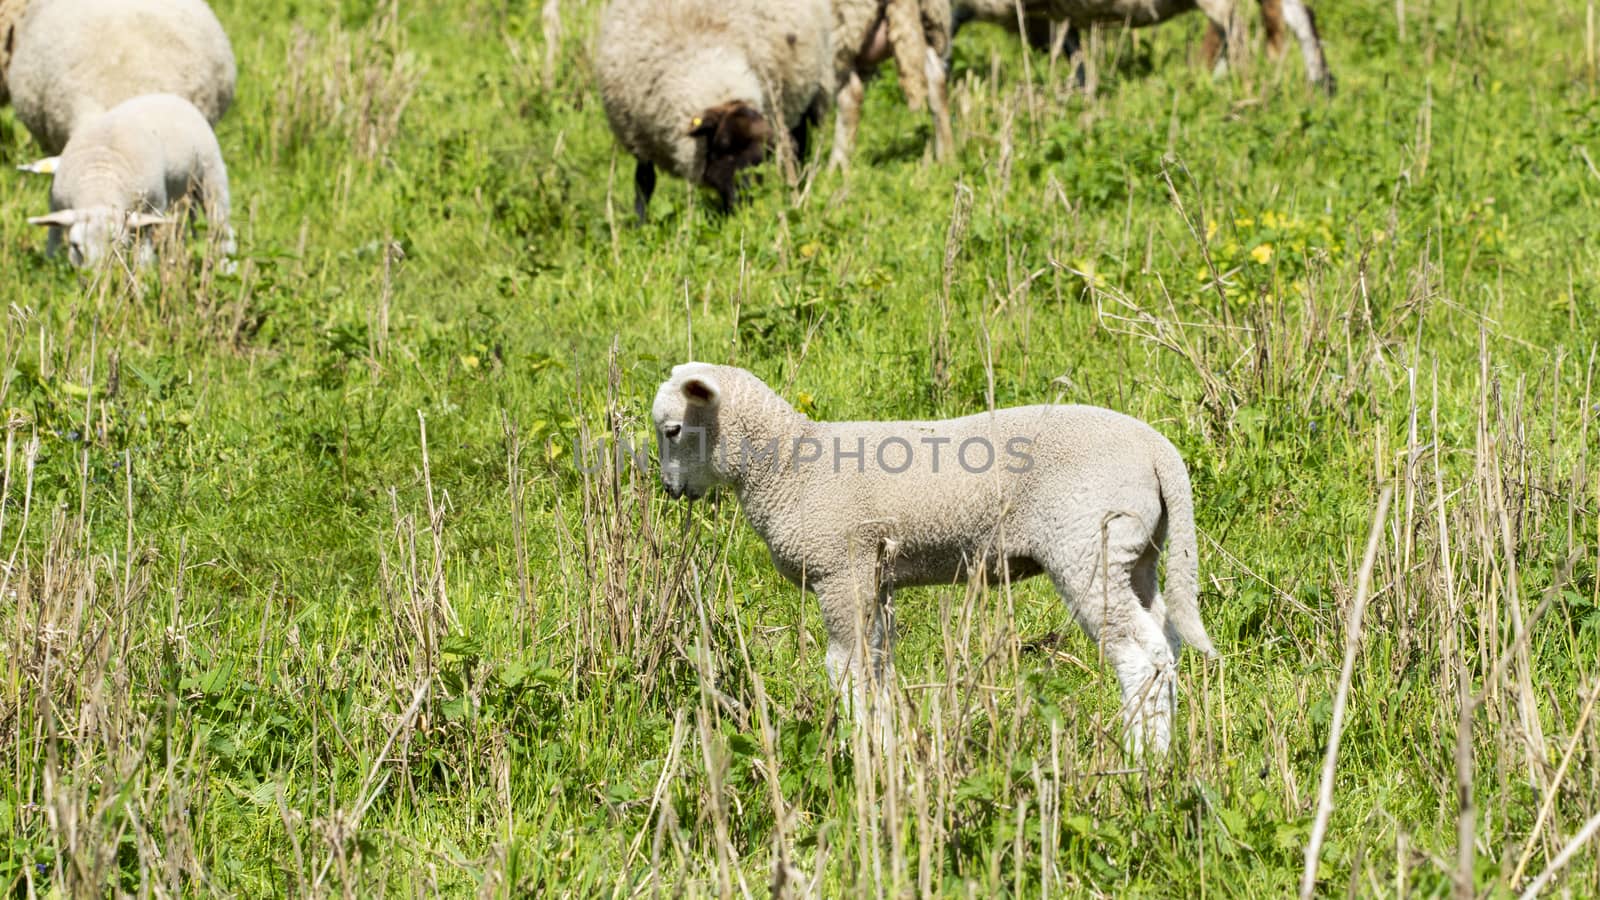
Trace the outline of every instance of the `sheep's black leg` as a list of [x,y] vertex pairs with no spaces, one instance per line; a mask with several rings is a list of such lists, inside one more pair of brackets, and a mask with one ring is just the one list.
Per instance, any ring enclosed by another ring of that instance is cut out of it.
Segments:
[[820,123],[821,119],[821,105],[822,99],[819,95],[807,108],[796,125],[790,132],[790,136],[796,157],[797,168],[803,168],[808,157],[809,141],[809,131],[811,127]]
[[642,224],[646,222],[646,211],[655,187],[656,181],[655,167],[652,163],[642,160],[637,160],[634,180],[636,189],[635,210],[638,221]]
[[1069,23],[1063,23],[1066,30],[1063,45],[1063,55],[1069,60],[1076,60],[1073,71],[1073,75],[1076,87],[1083,90],[1087,84],[1085,64],[1081,52],[1081,41],[1080,34],[1076,26]]
[[962,27],[975,18],[976,13],[971,7],[965,4],[955,4],[952,9],[951,16],[951,38],[960,31]]
[[808,115],[802,117],[795,127],[790,130],[790,138],[794,150],[797,169],[803,167],[807,158],[810,121]]

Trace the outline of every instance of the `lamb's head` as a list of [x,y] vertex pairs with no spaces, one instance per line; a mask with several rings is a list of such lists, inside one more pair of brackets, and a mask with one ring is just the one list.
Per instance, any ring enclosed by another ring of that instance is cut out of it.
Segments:
[[[70,264],[80,268],[96,266],[115,249],[127,249],[141,231],[168,222],[164,216],[106,206],[57,210],[47,215],[28,218],[29,224],[52,227],[52,249],[61,241],[66,242]],[[148,244],[141,243],[141,263],[148,248]]]
[[763,163],[773,133],[772,128],[760,111],[747,102],[734,100],[709,108],[691,121],[689,137],[706,142],[704,183],[716,190],[726,211],[731,209],[737,197],[740,170]]
[[671,497],[699,498],[712,488],[729,480],[726,472],[721,469],[719,414],[724,397],[724,388],[713,366],[697,363],[688,363],[674,367],[671,376],[659,388],[652,407],[652,416],[656,429],[662,481]]

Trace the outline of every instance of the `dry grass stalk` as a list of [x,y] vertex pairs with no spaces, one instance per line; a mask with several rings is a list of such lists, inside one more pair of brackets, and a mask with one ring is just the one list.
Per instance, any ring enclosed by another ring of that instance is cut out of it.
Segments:
[[1344,657],[1334,699],[1319,789],[1317,810],[1312,830],[1305,852],[1305,863],[1299,890],[1301,899],[1312,897],[1316,884],[1316,875],[1320,853],[1333,807],[1334,778],[1345,711],[1364,624],[1364,615],[1371,592],[1372,574],[1393,488],[1387,485],[1380,494],[1359,575],[1356,598],[1350,609],[1346,629]]

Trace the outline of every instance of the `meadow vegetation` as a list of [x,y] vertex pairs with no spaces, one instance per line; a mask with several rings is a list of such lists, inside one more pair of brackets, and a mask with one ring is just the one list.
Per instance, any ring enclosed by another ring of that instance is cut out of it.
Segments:
[[[1220,80],[1194,65],[1205,21],[1088,36],[1089,90],[997,28],[973,25],[955,40],[951,99],[959,148],[943,165],[927,159],[931,124],[901,104],[891,68],[869,86],[854,168],[789,187],[771,170],[749,204],[725,218],[676,180],[662,182],[647,226],[631,223],[632,168],[607,131],[588,60],[595,2],[216,0],[239,59],[239,100],[218,130],[232,178],[240,266],[223,272],[195,241],[148,273],[81,273],[42,255],[48,184],[12,169],[39,154],[8,108],[0,111],[0,406],[5,418],[0,557],[0,889],[8,894],[908,895],[1284,896],[1298,888],[1325,783],[1332,811],[1312,868],[1318,895],[1511,896],[1527,888],[1600,811],[1600,607],[1595,355],[1600,333],[1600,99],[1593,3],[1414,0],[1317,8],[1338,95],[1318,97],[1289,58],[1247,54]],[[1186,657],[1174,754],[1143,767],[1122,756],[1114,679],[1045,582],[959,584],[898,594],[899,741],[885,748],[853,735],[826,682],[816,604],[779,578],[731,499],[671,503],[650,470],[579,459],[601,441],[649,442],[649,400],[670,366],[689,357],[750,367],[815,418],[929,418],[1054,399],[1104,405],[1147,419],[1179,445],[1193,472],[1201,535],[1203,615],[1224,659]],[[1600,894],[1600,841],[1561,858],[1545,890]]]

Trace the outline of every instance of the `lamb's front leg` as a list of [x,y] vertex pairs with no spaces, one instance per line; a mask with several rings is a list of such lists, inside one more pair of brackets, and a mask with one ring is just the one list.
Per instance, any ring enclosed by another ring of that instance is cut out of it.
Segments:
[[892,720],[890,681],[892,677],[892,611],[885,591],[880,591],[874,583],[871,570],[854,575],[826,580],[815,586],[828,635],[825,663],[831,683],[844,702],[858,727],[874,725],[880,729]]

